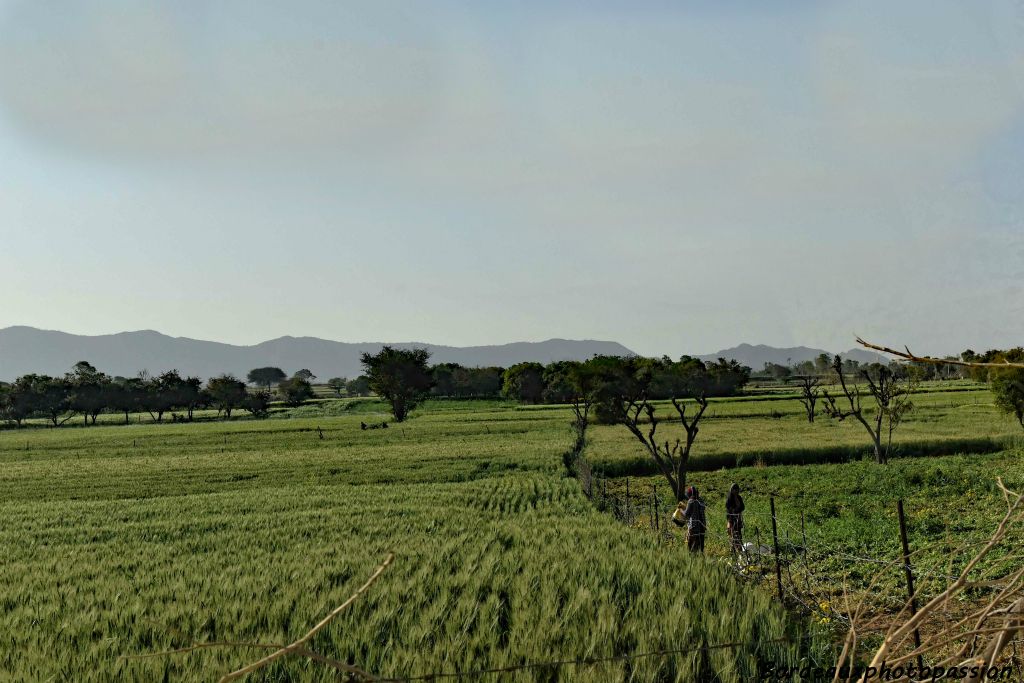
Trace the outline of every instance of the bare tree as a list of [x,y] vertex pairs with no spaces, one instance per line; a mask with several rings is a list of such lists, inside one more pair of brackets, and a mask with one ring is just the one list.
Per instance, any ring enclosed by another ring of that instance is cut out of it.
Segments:
[[589,395],[577,395],[572,400],[571,406],[574,416],[573,420],[571,424],[574,436],[574,443],[572,451],[576,456],[580,455],[584,450],[586,443],[586,436],[589,423],[589,416],[593,403]]
[[823,380],[821,375],[813,374],[806,374],[798,377],[796,381],[801,393],[799,400],[803,405],[805,409],[807,418],[809,423],[814,423],[816,404],[821,394],[821,387]]
[[[678,501],[685,500],[687,466],[692,447],[699,431],[698,425],[708,405],[705,393],[695,396],[696,411],[687,416],[687,404],[674,398],[671,400],[685,433],[685,440],[676,439],[674,443],[667,440],[660,444],[655,435],[660,422],[654,406],[646,397],[625,399],[621,406],[620,420],[640,442],[648,452],[667,480]],[[645,420],[649,426],[645,434],[643,427]]]
[[904,417],[913,407],[910,398],[914,388],[913,379],[902,380],[888,367],[879,365],[874,372],[869,368],[859,370],[858,375],[867,385],[868,393],[875,401],[875,411],[870,420],[865,416],[861,400],[861,388],[857,383],[847,383],[841,358],[837,354],[833,360],[832,367],[848,407],[841,408],[835,397],[826,389],[822,390],[822,397],[825,401],[824,410],[828,416],[841,421],[851,416],[863,425],[871,437],[876,461],[880,464],[887,463],[891,450],[893,433]]

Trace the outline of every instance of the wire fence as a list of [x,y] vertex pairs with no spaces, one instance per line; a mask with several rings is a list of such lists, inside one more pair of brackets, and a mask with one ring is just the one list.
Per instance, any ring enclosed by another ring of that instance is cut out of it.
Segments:
[[[792,606],[800,606],[821,623],[849,624],[849,617],[842,608],[846,601],[847,569],[873,567],[875,578],[891,571],[885,590],[869,590],[872,585],[853,586],[855,592],[879,609],[898,615],[906,608],[909,598],[903,587],[908,565],[914,580],[932,580],[932,586],[944,586],[958,578],[957,573],[911,560],[908,564],[898,551],[888,554],[875,554],[853,551],[823,537],[807,525],[802,514],[801,497],[771,496],[773,506],[782,503],[773,514],[749,509],[745,512],[742,551],[734,551],[734,540],[726,530],[724,508],[721,512],[721,528],[713,521],[719,517],[708,513],[705,534],[705,553],[728,563],[742,579],[754,583],[772,584],[771,589]],[[583,489],[598,509],[607,512],[623,523],[650,533],[660,542],[672,544],[681,542],[682,534],[670,518],[674,509],[662,495],[668,491],[667,485],[638,485],[627,478],[614,479],[610,488],[608,479],[581,456],[577,464],[577,474]],[[918,584],[915,593],[919,596],[929,589]],[[797,513],[782,514],[782,510],[796,507]],[[997,580],[988,586],[994,590],[1000,586]],[[867,580],[860,571],[862,583]]]
[[[706,644],[681,648],[663,649],[654,651],[572,659],[564,659],[548,661],[539,661],[489,668],[461,671],[439,672],[392,678],[380,678],[376,680],[388,683],[411,683],[417,681],[466,678],[479,679],[494,674],[507,674],[521,671],[552,670],[568,667],[584,667],[617,662],[709,652],[715,650],[728,649],[750,645],[742,642],[732,642],[717,644]],[[808,635],[797,638],[780,638],[760,641],[764,644],[793,644],[812,641],[813,637]]]

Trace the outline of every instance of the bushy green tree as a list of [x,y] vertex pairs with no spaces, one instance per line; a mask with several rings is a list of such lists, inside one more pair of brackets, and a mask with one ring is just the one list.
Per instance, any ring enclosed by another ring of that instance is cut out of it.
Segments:
[[[10,393],[11,385],[5,382],[0,382],[0,420],[8,422],[15,422],[14,416],[11,410]],[[20,419],[16,422],[20,423]]]
[[217,409],[219,415],[221,414],[226,418],[230,418],[233,410],[243,407],[247,394],[246,384],[228,373],[209,380],[206,389],[212,405]]
[[241,407],[245,410],[252,414],[255,419],[262,419],[269,415],[272,398],[271,392],[266,389],[261,389],[257,391],[249,392],[243,400]]
[[574,380],[582,364],[577,361],[555,361],[545,366],[542,375],[543,388],[542,396],[545,403],[569,403],[577,394],[577,388],[574,384]]
[[708,396],[728,396],[737,394],[749,381],[751,372],[750,368],[733,359],[718,358],[714,363],[705,363],[704,376],[701,378],[701,371],[695,369],[697,385],[692,388],[696,392],[702,392]]
[[328,379],[327,386],[335,393],[335,397],[340,398],[345,391],[348,383],[347,378],[341,377],[336,377]]
[[65,379],[69,392],[69,409],[82,415],[84,424],[95,423],[98,416],[103,410],[110,408],[110,378],[86,361],[80,361],[73,367],[72,372],[66,375]]
[[311,383],[316,379],[316,375],[309,370],[304,368],[297,371],[293,374],[293,377],[301,379]]
[[201,378],[194,376],[189,376],[182,381],[178,386],[179,395],[178,402],[179,407],[183,407],[186,410],[187,420],[192,421],[195,410],[209,403],[209,398],[203,388]]
[[178,370],[169,370],[155,377],[149,378],[146,383],[146,390],[143,403],[145,408],[156,422],[161,422],[165,413],[179,407],[186,407],[187,395],[192,388],[186,379],[180,376]]
[[434,381],[428,366],[430,354],[426,349],[398,349],[385,345],[378,354],[362,353],[361,360],[370,388],[379,396],[389,402],[396,421],[403,422],[411,411],[427,397]]
[[502,379],[505,369],[501,367],[493,366],[489,367],[474,368],[467,380],[471,395],[488,398],[496,398],[501,396]]
[[297,407],[303,405],[304,402],[314,397],[314,392],[311,383],[306,379],[297,375],[278,384],[278,390],[285,404],[291,407]]
[[792,368],[777,363],[765,362],[762,372],[764,375],[773,379],[784,382],[788,380],[792,374]]
[[539,403],[543,400],[544,382],[544,366],[536,362],[522,362],[514,365],[505,370],[503,377],[502,394],[507,398],[526,403]]
[[250,370],[247,375],[247,379],[249,383],[268,389],[272,386],[286,379],[287,375],[284,371],[277,367],[268,366]]
[[147,387],[144,379],[137,377],[133,378],[115,377],[108,388],[108,406],[113,410],[124,414],[125,424],[130,423],[130,413],[145,409],[143,405],[146,399]]
[[458,396],[457,373],[465,369],[460,364],[454,363],[444,363],[432,366],[430,370],[433,381],[433,386],[431,390],[432,395],[444,397],[454,397]]
[[996,405],[1003,411],[1014,416],[1024,428],[1024,370],[1018,369],[997,369],[990,372],[991,382],[991,389],[995,398]]
[[361,397],[368,396],[371,392],[368,376],[361,375],[348,381],[346,385],[346,394],[351,397]]
[[19,416],[16,420],[19,424],[21,420],[34,415],[45,416],[55,427],[62,423],[70,405],[70,389],[65,379],[52,377],[47,375],[29,374],[16,379],[9,391],[9,400],[13,409],[12,414]]

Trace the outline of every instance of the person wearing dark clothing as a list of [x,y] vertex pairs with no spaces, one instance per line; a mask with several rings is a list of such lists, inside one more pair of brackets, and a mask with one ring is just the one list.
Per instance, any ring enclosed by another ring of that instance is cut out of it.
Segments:
[[687,501],[685,505],[681,501],[672,517],[678,526],[686,525],[687,530],[687,547],[692,552],[703,552],[706,529],[705,507],[704,502],[700,499],[698,490],[693,485],[686,489]]
[[735,552],[742,552],[743,548],[742,536],[744,503],[737,484],[733,483],[730,488],[725,504],[727,521],[727,529],[730,540],[731,550]]

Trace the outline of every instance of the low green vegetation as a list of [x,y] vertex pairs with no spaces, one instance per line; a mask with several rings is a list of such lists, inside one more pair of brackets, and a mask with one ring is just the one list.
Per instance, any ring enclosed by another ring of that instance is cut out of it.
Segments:
[[[708,505],[707,556],[732,563],[726,531],[724,501],[731,482],[739,484],[747,503],[745,541],[770,548],[773,544],[769,498],[775,497],[785,590],[790,604],[819,623],[832,625],[840,638],[847,625],[841,616],[851,602],[866,596],[877,610],[896,612],[904,603],[905,592],[896,501],[903,498],[919,593],[926,596],[941,590],[966,564],[974,548],[990,534],[1007,509],[995,482],[998,476],[1013,490],[1024,490],[1024,442],[1015,419],[1000,412],[987,388],[976,384],[961,391],[943,391],[942,384],[932,384],[912,396],[914,405],[897,434],[893,458],[886,466],[874,462],[871,442],[858,424],[821,419],[808,424],[796,398],[763,401],[738,399],[714,401],[703,423],[687,481],[699,488]],[[608,495],[601,505],[622,516],[628,490],[627,522],[648,529],[654,521],[663,529],[676,499],[628,430],[616,425],[591,427],[589,457],[595,470],[612,478],[597,485]],[[767,591],[775,592],[774,558],[769,556],[742,571]],[[652,508],[661,518],[652,521]]]
[[[523,670],[511,680],[750,680],[766,662],[797,662],[810,655],[829,658],[806,638],[806,624],[787,615],[768,593],[749,589],[720,564],[681,557],[594,508],[574,480],[562,476],[560,454],[570,442],[569,409],[524,409],[502,404],[445,402],[430,404],[411,420],[386,430],[361,431],[360,420],[387,418],[382,402],[363,402],[350,413],[283,419],[62,429],[35,428],[0,432],[0,537],[5,552],[0,580],[0,671],[17,680],[207,680],[257,658],[261,651],[220,648],[144,659],[124,658],[212,640],[283,642],[298,636],[351,593],[389,551],[396,562],[365,597],[313,642],[314,649],[391,677],[564,659],[600,657],[737,642],[737,647],[592,665]],[[268,668],[256,680],[335,680],[331,670],[298,658]]]
[[[698,472],[736,466],[843,462],[871,456],[872,444],[862,427],[851,420],[838,421],[820,417],[813,423],[807,423],[803,407],[793,394],[767,398],[711,399],[701,422],[699,435],[689,461],[689,471]],[[1004,416],[995,405],[992,395],[983,385],[972,385],[971,390],[947,391],[940,385],[932,384],[921,388],[912,397],[914,407],[894,434],[893,458],[999,451],[1020,443],[1024,436],[1015,420]],[[645,452],[627,430],[617,425],[595,425],[590,429],[588,457],[596,470],[614,476],[653,474],[656,470]],[[658,428],[662,439],[674,439],[684,437],[681,427],[667,420]],[[659,412],[668,414],[672,408],[665,402],[657,402]]]
[[[688,556],[664,523],[675,498],[655,474],[634,436],[615,423],[590,425],[585,453],[612,496],[624,497],[627,477],[636,506],[631,525],[618,522],[606,502],[595,505],[565,473],[562,455],[573,443],[571,407],[486,401],[431,400],[390,429],[363,430],[360,423],[389,420],[391,406],[375,398],[316,400],[295,408],[273,406],[268,418],[157,424],[148,419],[83,428],[32,426],[0,431],[0,540],[5,551],[0,579],[0,669],[15,680],[207,680],[258,658],[262,651],[222,647],[147,658],[132,657],[214,640],[282,643],[298,636],[356,589],[389,551],[397,560],[372,590],[311,643],[316,651],[394,677],[683,649],[685,653],[522,670],[502,680],[746,681],[772,663],[831,662],[829,628],[843,629],[839,617],[843,586],[862,590],[880,570],[877,595],[894,606],[902,598],[894,501],[904,497],[925,592],[963,563],[942,545],[985,535],[1003,509],[993,483],[1001,475],[1011,487],[1024,487],[1024,461],[1016,419],[1001,413],[985,386],[965,383],[923,384],[896,437],[894,457],[887,466],[871,461],[871,443],[858,424],[822,419],[810,424],[794,392],[710,399],[689,463],[689,480],[705,492],[711,526],[706,559]],[[770,540],[769,495],[776,494],[789,581],[803,582],[814,604],[786,608],[774,598],[768,562],[738,574],[725,545],[722,500],[732,481],[740,483],[748,502],[747,539]],[[331,669],[297,658],[279,661],[254,680],[335,680]],[[648,532],[650,493],[658,486],[661,534]],[[807,547],[813,571],[800,570],[802,549]],[[740,645],[703,651],[687,648],[724,643]],[[666,439],[681,428],[664,423]]]
[[[745,467],[696,473],[690,478],[706,500],[709,523],[707,554],[727,562],[729,555],[724,503],[731,482],[739,483],[746,504],[744,541],[773,545],[769,499],[774,494],[779,532],[783,549],[790,548],[783,563],[798,577],[787,576],[787,587],[793,580],[802,590],[808,580],[813,582],[813,592],[830,601],[834,609],[840,609],[844,590],[856,597],[873,582],[873,590],[886,601],[888,608],[900,607],[905,597],[904,575],[898,563],[901,555],[896,501],[904,498],[910,543],[919,577],[919,588],[926,594],[943,586],[945,577],[957,574],[972,555],[954,550],[964,543],[987,538],[1007,508],[995,482],[999,475],[1012,490],[1024,490],[1024,449],[1018,448],[987,454],[966,454],[895,460],[882,467],[868,459],[841,464],[802,466]],[[650,493],[657,491],[663,517],[675,505],[662,480],[655,476],[629,478],[630,494],[637,508],[636,525],[647,527]],[[760,569],[765,575],[765,589],[774,591],[773,559],[767,557]],[[609,496],[625,496],[626,480],[622,478],[607,481]],[[803,560],[802,547],[807,547],[808,565]]]

